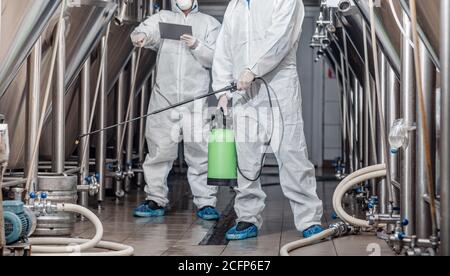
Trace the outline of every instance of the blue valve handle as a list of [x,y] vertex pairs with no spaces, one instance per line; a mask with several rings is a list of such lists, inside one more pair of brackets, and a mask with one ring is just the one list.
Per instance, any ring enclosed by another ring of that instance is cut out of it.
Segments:
[[379,202],[378,199],[378,197],[371,197],[370,200],[371,203],[376,204]]
[[396,234],[396,238],[399,240],[403,240],[406,236],[407,235],[403,232],[398,233]]
[[108,163],[110,164],[106,164],[108,165],[106,166],[109,171],[112,171],[114,169],[114,165],[112,163]]

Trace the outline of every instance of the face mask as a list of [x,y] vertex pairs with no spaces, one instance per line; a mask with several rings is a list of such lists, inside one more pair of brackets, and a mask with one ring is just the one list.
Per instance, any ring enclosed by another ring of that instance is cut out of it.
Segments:
[[192,0],[176,0],[176,3],[179,8],[184,11],[189,10],[191,8],[192,8],[193,3]]

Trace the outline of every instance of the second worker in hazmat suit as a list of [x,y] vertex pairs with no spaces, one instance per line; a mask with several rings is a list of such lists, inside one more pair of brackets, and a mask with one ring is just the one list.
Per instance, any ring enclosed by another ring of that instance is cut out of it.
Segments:
[[[256,237],[262,225],[262,213],[265,207],[265,195],[258,176],[261,170],[262,156],[269,144],[274,151],[279,165],[280,184],[285,195],[289,200],[293,212],[296,227],[306,238],[322,231],[320,224],[323,212],[322,201],[317,197],[314,165],[308,160],[307,147],[303,127],[301,91],[297,69],[297,54],[304,15],[304,6],[302,0],[233,0],[229,3],[225,16],[222,29],[218,39],[213,68],[213,88],[219,88],[236,81],[241,93],[220,96],[219,106],[225,109],[232,95],[233,100],[238,158],[240,170],[235,208],[238,217],[237,224],[227,232],[227,239],[234,240]],[[260,110],[266,110],[272,106],[279,108],[279,116],[273,116],[280,122],[278,127],[273,127],[277,120],[267,120],[267,114],[260,114]],[[275,130],[281,134],[275,139],[268,139]],[[259,132],[264,134],[262,139],[255,140]],[[267,82],[268,88],[260,80],[254,81],[259,77]],[[267,94],[267,90],[271,91],[272,98]]]
[[[152,16],[135,29],[131,36],[133,44],[137,47],[146,47],[158,52],[156,72],[156,81],[150,101],[149,112],[154,111],[209,92],[210,86],[210,72],[217,38],[221,25],[217,20],[198,11],[198,4],[196,0],[172,0],[172,11],[164,10]],[[207,186],[207,135],[209,128],[206,118],[203,113],[207,111],[207,101],[198,101],[193,104],[185,106],[150,117],[147,122],[146,135],[149,151],[143,166],[146,184],[147,201],[134,210],[134,215],[140,217],[156,217],[165,215],[165,207],[169,204],[167,179],[178,154],[178,144],[183,138],[185,145],[185,160],[188,166],[188,178],[194,198],[194,202],[198,209],[197,215],[201,218],[207,220],[219,220],[219,214],[215,208],[217,200],[217,188]],[[180,40],[170,40],[161,38],[159,27],[159,22],[192,26],[193,35],[183,35]]]

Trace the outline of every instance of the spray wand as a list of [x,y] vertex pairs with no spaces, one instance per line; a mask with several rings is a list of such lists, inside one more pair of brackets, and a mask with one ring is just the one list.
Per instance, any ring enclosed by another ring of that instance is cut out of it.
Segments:
[[226,92],[230,92],[232,93],[237,91],[237,84],[232,84],[219,90],[215,91],[187,100],[181,102],[164,108],[158,110],[145,115],[113,125],[105,128],[99,129],[95,131],[80,135],[76,140],[75,144],[79,144],[81,139],[85,137],[94,135],[114,128],[146,118],[181,106],[194,102],[198,100],[210,97],[220,93]]

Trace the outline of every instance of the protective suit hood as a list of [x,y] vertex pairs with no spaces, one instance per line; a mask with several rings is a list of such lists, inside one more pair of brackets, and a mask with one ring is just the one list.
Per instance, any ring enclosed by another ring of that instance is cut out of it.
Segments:
[[[171,0],[171,3],[172,11],[176,13],[183,13],[183,12],[177,5],[175,0]],[[199,11],[199,7],[198,2],[197,0],[193,0],[193,4],[191,13],[198,13]]]

